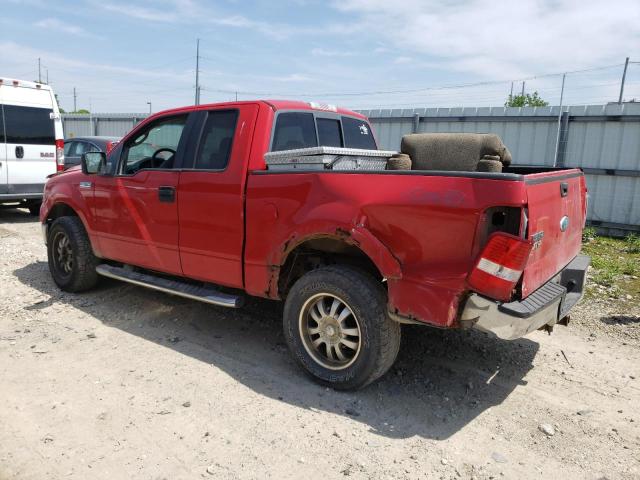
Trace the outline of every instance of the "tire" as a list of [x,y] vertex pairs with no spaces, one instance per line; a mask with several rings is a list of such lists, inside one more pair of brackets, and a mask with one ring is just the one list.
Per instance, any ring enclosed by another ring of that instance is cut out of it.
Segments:
[[80,219],[72,216],[65,216],[55,220],[49,229],[47,241],[48,265],[54,281],[62,290],[69,292],[79,292],[89,290],[97,284],[98,276],[95,269],[98,264],[98,259],[94,254],[86,231]]
[[[285,338],[294,357],[303,370],[319,383],[340,390],[353,390],[361,388],[381,377],[393,365],[399,350],[401,334],[400,325],[389,318],[387,314],[385,289],[372,276],[348,266],[327,266],[307,273],[294,284],[287,297],[284,309],[283,325]],[[336,299],[341,304],[334,308]]]
[[36,203],[31,203],[27,205],[27,207],[29,211],[32,216],[39,216],[41,204],[40,202]]

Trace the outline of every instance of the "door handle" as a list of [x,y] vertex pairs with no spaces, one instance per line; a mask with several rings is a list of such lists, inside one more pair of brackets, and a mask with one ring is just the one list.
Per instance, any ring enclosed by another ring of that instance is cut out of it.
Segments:
[[15,149],[15,157],[19,159],[24,157],[24,148],[21,146],[16,146]]
[[160,186],[158,189],[158,197],[160,202],[164,202],[171,203],[175,201],[175,187],[169,186]]

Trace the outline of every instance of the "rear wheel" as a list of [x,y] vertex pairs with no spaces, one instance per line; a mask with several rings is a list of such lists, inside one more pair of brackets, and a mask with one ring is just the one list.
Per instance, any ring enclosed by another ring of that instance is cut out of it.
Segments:
[[98,263],[98,259],[94,254],[87,234],[82,223],[78,217],[59,217],[54,221],[49,229],[47,243],[49,269],[56,284],[63,290],[70,292],[78,292],[90,289],[95,286],[98,280],[98,276],[95,269]]
[[344,390],[361,388],[383,375],[395,361],[400,346],[400,325],[390,319],[386,312],[386,293],[382,287],[372,276],[348,266],[330,266],[311,271],[297,281],[287,296],[283,320],[285,337],[291,350],[301,367],[319,383],[338,389]]

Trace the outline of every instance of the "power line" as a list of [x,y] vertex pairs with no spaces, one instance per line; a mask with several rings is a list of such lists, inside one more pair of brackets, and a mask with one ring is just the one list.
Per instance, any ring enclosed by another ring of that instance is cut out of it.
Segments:
[[[508,84],[513,81],[516,82],[525,82],[529,80],[580,73],[602,70],[621,66],[624,64],[616,64],[604,66],[556,73],[541,74],[518,79],[487,81],[463,84],[457,84],[398,90],[384,90],[364,92],[336,92],[306,93],[266,92],[244,91],[237,90],[237,93],[244,95],[267,96],[290,96],[292,95],[302,97],[335,97],[368,96],[417,93],[422,92],[437,90],[457,89],[491,85]],[[235,94],[236,90],[212,89],[207,91],[228,94]]]

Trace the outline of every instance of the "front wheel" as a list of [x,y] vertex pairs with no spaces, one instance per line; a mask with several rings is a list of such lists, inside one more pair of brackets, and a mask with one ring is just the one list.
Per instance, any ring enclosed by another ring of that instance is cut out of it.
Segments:
[[48,264],[52,276],[55,282],[62,290],[70,292],[78,292],[87,290],[95,286],[98,280],[96,269],[98,260],[93,253],[89,238],[79,217],[66,216],[56,219],[50,226],[47,239]]
[[296,282],[287,296],[283,321],[285,338],[299,365],[319,383],[341,390],[358,389],[372,382],[384,374],[392,365],[398,353],[400,342],[400,325],[389,318],[386,312],[386,293],[381,284],[368,274],[347,266],[328,266],[309,272]]

